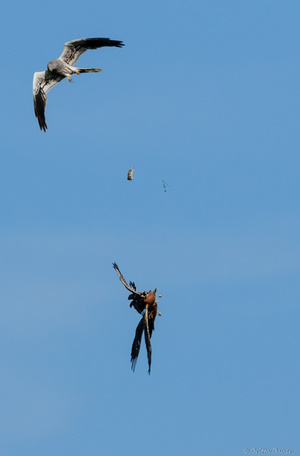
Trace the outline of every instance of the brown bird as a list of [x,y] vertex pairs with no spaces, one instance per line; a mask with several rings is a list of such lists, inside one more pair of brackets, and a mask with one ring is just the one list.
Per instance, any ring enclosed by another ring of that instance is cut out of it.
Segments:
[[156,288],[152,291],[146,292],[145,291],[139,292],[136,291],[136,287],[134,282],[129,282],[129,286],[127,283],[119,269],[116,263],[113,263],[113,267],[117,273],[120,280],[128,291],[132,294],[128,295],[128,300],[131,300],[130,307],[134,307],[138,313],[142,315],[142,318],[137,326],[134,340],[132,345],[131,354],[131,367],[134,372],[140,350],[141,340],[144,331],[145,341],[147,351],[148,365],[149,367],[148,372],[150,375],[151,365],[151,354],[152,356],[151,339],[152,333],[154,329],[154,323],[157,313],[160,315],[157,311]]

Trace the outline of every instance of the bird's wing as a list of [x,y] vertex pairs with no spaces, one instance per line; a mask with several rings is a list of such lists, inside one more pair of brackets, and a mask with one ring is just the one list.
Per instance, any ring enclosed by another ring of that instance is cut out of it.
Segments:
[[[131,292],[133,294],[142,297],[142,293],[136,292],[135,285],[131,282],[130,281],[131,286],[128,285],[125,279],[119,269],[118,265],[114,262],[113,265],[113,267],[117,273],[120,280],[127,290]],[[133,287],[132,288],[132,283],[135,286]]]
[[135,283],[130,281],[129,284],[130,287],[136,291],[136,288]]
[[47,100],[47,92],[63,79],[62,75],[54,77],[47,71],[41,72],[35,72],[33,80],[33,93],[34,111],[39,123],[40,129],[46,132],[47,126],[45,116],[45,111]]
[[148,365],[149,367],[148,372],[150,375],[151,367],[151,359],[152,355],[151,340],[151,334],[149,329],[148,310],[148,306],[146,305],[144,317],[144,324],[145,342],[147,351]]
[[65,62],[70,65],[74,65],[74,64],[85,51],[89,49],[96,49],[102,47],[120,47],[124,46],[123,41],[111,40],[108,38],[85,38],[83,39],[78,39],[67,42],[64,46],[63,52],[59,58]]
[[133,341],[131,352],[131,367],[134,372],[136,365],[140,349],[141,344],[141,340],[145,325],[145,324],[144,316],[140,321],[136,329],[135,337]]

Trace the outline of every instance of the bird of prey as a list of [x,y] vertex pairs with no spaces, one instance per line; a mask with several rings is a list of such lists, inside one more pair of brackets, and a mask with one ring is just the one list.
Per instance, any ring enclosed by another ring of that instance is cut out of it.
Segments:
[[134,167],[132,167],[128,172],[127,176],[127,180],[131,180],[129,181],[133,180],[133,177]]
[[154,322],[157,314],[162,315],[157,311],[156,288],[152,291],[146,292],[145,291],[139,292],[136,291],[136,287],[134,282],[129,282],[129,286],[127,283],[119,269],[116,263],[113,263],[113,267],[117,273],[120,280],[127,290],[131,293],[128,297],[128,300],[131,300],[130,307],[134,307],[142,317],[137,326],[136,331],[131,350],[131,367],[134,372],[140,349],[141,341],[143,333],[144,333],[146,347],[147,351],[148,365],[149,367],[148,372],[150,375],[151,365],[151,355],[152,357],[151,338],[154,328]]
[[96,49],[102,47],[117,47],[121,48],[124,45],[122,41],[112,40],[108,38],[85,38],[83,39],[77,39],[65,43],[63,51],[59,58],[48,63],[46,71],[38,72],[34,72],[33,85],[33,91],[34,111],[39,123],[40,129],[46,132],[47,126],[45,116],[45,111],[47,100],[47,93],[66,76],[71,83],[71,75],[75,73],[77,74],[102,71],[101,68],[79,68],[73,66],[82,54],[89,49]]

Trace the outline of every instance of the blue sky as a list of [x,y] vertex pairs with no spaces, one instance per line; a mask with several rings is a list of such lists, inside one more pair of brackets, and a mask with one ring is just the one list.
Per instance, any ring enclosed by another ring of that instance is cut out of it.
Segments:
[[[0,448],[4,456],[159,455],[240,455],[245,448],[288,449],[299,452],[299,210],[299,75],[299,2],[274,0],[127,2],[66,1],[15,2],[4,4],[0,21],[2,48],[1,96],[0,237],[1,307],[0,330],[1,375]],[[64,80],[49,93],[46,114],[48,133],[41,133],[32,108],[32,73],[45,69],[48,61],[60,55],[65,42],[77,38],[99,36],[125,41],[125,48],[89,51],[79,59],[79,66],[103,67],[102,73],[74,76],[72,85]],[[149,377],[144,342],[134,375],[130,369],[130,350],[139,315],[128,306],[127,293],[110,265],[116,261],[127,280],[135,280],[138,290],[159,288],[161,317],[152,338],[153,362]],[[126,181],[127,170],[135,166],[134,181]],[[165,193],[162,180],[169,184]]]

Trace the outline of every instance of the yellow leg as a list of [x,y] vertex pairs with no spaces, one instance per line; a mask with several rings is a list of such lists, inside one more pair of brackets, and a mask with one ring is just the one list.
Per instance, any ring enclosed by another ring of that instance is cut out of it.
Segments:
[[67,78],[70,83],[72,80],[69,74],[67,77]]

